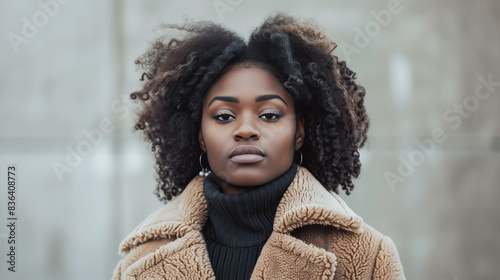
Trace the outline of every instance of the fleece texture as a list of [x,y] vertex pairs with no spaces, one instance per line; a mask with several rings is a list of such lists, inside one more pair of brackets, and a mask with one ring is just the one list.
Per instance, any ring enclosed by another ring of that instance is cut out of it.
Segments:
[[[271,235],[264,246],[250,279],[405,279],[404,273],[396,247],[390,238],[383,235],[367,224],[363,222],[362,218],[355,214],[337,194],[327,191],[306,168],[301,167],[279,203],[275,218]],[[123,256],[113,272],[113,280],[152,279],[215,279],[206,247],[201,231],[207,219],[207,204],[203,191],[203,177],[197,176],[188,185],[184,191],[165,206],[153,213],[141,223],[121,242],[119,251]]]

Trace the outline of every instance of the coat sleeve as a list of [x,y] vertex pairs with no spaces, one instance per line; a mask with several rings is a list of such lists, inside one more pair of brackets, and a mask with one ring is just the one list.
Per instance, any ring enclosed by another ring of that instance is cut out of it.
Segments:
[[374,280],[379,280],[385,279],[389,280],[400,279],[404,280],[405,278],[402,265],[399,256],[398,252],[394,243],[390,237],[384,236],[382,239],[378,253],[375,262],[373,277]]

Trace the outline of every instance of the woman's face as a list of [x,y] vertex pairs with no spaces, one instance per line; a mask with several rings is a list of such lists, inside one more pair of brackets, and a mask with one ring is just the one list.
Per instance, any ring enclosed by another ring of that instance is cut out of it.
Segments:
[[302,146],[304,135],[303,121],[296,122],[293,97],[285,90],[277,79],[269,71],[256,67],[244,67],[240,65],[236,65],[214,84],[207,93],[204,100],[201,128],[199,135],[200,148],[207,153],[211,170],[228,184],[222,190],[226,193],[238,193],[249,189],[249,187],[262,185],[276,178],[285,172],[292,164],[295,151]]

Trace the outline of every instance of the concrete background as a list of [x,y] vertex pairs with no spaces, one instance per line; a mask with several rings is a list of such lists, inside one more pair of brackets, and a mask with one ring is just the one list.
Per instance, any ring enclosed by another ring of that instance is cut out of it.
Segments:
[[[0,95],[0,279],[110,279],[118,259],[118,243],[147,215],[162,205],[152,192],[155,186],[153,160],[148,147],[132,129],[134,115],[130,110],[128,94],[138,88],[140,75],[133,62],[159,33],[156,29],[161,22],[180,23],[184,14],[193,19],[208,19],[228,26],[246,37],[271,12],[281,10],[294,15],[314,18],[340,46],[335,51],[358,75],[358,81],[367,88],[366,106],[371,119],[370,146],[362,152],[363,169],[351,196],[342,195],[350,207],[368,223],[393,239],[397,246],[408,279],[497,279],[500,272],[500,203],[500,125],[500,85],[485,87],[484,79],[500,83],[500,17],[500,2],[494,0],[474,1],[323,1],[202,0],[190,1],[145,1],[115,0],[111,1],[51,0],[29,1],[1,0],[0,5]],[[16,273],[8,272],[7,169],[12,163],[17,167],[16,228]],[[104,137],[85,147],[85,133],[94,133],[99,128]],[[385,21],[377,20],[376,13],[393,10]],[[88,152],[78,160],[71,151],[79,148]],[[70,166],[58,177],[53,167],[63,165]],[[225,4],[230,8],[222,12],[216,8]],[[422,143],[429,151],[422,151],[417,143]],[[363,42],[360,32],[367,34]]]

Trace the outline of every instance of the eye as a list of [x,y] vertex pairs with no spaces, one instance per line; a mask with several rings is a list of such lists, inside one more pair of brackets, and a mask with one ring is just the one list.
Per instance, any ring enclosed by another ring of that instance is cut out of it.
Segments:
[[[229,122],[237,118],[232,113],[228,112],[219,112],[213,116],[213,120],[214,119],[218,122],[222,123]],[[277,121],[284,115],[279,112],[266,112],[259,115],[260,120],[261,119],[267,121]]]
[[282,114],[276,113],[264,113],[259,116],[259,118],[263,119],[267,121],[274,121],[279,120],[282,116]]
[[236,118],[233,115],[225,113],[221,113],[223,114],[220,114],[213,116],[214,119],[219,122],[226,122],[231,121],[229,120]]

